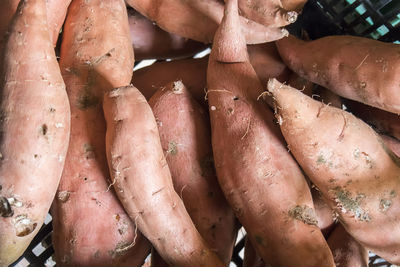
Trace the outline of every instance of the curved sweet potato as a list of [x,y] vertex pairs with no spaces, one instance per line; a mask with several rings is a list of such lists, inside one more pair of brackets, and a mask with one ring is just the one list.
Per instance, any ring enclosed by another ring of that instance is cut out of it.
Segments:
[[63,175],[52,207],[53,223],[53,242],[58,266],[141,266],[150,249],[148,241],[138,232],[137,228],[126,213],[109,185],[110,180],[105,151],[105,133],[106,127],[101,102],[105,90],[127,83],[131,80],[133,64],[133,54],[129,36],[129,30],[125,5],[123,0],[110,0],[105,2],[101,0],[73,0],[69,10],[62,43],[60,63],[70,101],[72,118],[71,123],[71,137]]
[[364,104],[346,99],[344,103],[347,108],[349,112],[353,113],[353,114],[369,124],[374,127],[374,129],[380,133],[386,134],[394,137],[400,140],[400,115],[388,112],[380,109],[365,105]]
[[338,215],[339,220],[350,234],[361,244],[395,265],[400,263],[400,229],[398,225],[400,218],[399,178],[400,168],[400,160],[383,142],[381,138],[366,124],[349,113],[337,108],[329,106],[315,100],[288,86],[282,84],[275,80],[271,80],[268,86],[276,101],[281,130],[293,154],[307,175],[320,190],[330,206]]
[[293,36],[290,36],[276,42],[280,54],[286,65],[301,76],[313,82],[329,89],[340,96],[361,102],[394,113],[400,113],[400,95],[398,94],[400,81],[400,57],[393,55],[398,55],[399,44],[387,43],[365,38],[350,36],[330,36],[308,42],[303,41],[298,39]]
[[128,15],[131,37],[135,53],[136,60],[153,59],[188,58],[203,50],[208,46],[205,44],[181,37],[177,35],[169,33],[161,29],[156,25],[154,24],[148,19],[133,9],[128,9]]
[[213,163],[209,122],[205,111],[192,97],[181,81],[176,81],[160,89],[153,95],[149,102],[157,122],[162,146],[171,174],[175,190],[181,197],[187,211],[200,234],[211,248],[216,253],[227,267],[231,259],[238,229],[238,223],[232,210],[226,201],[218,184]]
[[[154,0],[124,0],[133,8],[157,24],[161,28],[168,32],[204,43],[211,43],[213,39],[214,35],[223,16],[223,4],[217,0],[198,1],[196,0],[183,1],[167,0],[162,1]],[[241,17],[241,25],[246,36],[247,44],[253,44],[262,43],[276,40],[288,35],[288,32],[284,29],[273,27],[268,27],[247,19]]]
[[273,114],[262,102],[257,100],[262,91],[262,87],[253,68],[249,63],[244,39],[240,32],[237,0],[227,1],[224,18],[215,36],[207,73],[209,107],[212,129],[212,142],[215,164],[220,185],[226,197],[246,231],[250,240],[257,252],[265,261],[274,266],[333,266],[333,259],[322,233],[317,226],[311,195],[305,179],[296,163],[287,150],[277,127],[273,121]]
[[16,260],[25,250],[43,223],[55,194],[61,175],[67,150],[70,131],[70,112],[65,87],[55,55],[47,25],[45,0],[22,0],[10,27],[10,32],[2,60],[3,71],[1,79],[0,127],[1,131],[0,148],[1,161],[0,168],[0,266],[6,266]]
[[106,94],[104,98],[103,107],[107,124],[106,143],[107,158],[115,190],[129,216],[137,223],[139,229],[153,245],[157,251],[170,266],[224,266],[216,255],[206,244],[197,231],[186,210],[182,201],[174,190],[170,172],[162,150],[157,124],[151,109],[143,95],[133,85],[114,89]]
[[327,241],[330,248],[333,254],[336,266],[362,267],[368,267],[369,258],[368,251],[349,235],[341,224],[338,224],[330,235]]

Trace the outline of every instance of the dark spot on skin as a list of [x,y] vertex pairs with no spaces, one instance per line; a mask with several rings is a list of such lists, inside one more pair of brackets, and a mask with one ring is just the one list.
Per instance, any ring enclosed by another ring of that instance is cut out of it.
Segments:
[[99,98],[85,90],[85,92],[81,94],[78,98],[77,103],[77,107],[82,110],[84,110],[97,106],[100,102]]
[[7,198],[3,197],[0,197],[0,216],[3,217],[9,217],[13,216],[14,213],[9,202],[8,202]]
[[38,154],[34,154],[34,158],[37,158],[38,156]]
[[84,181],[87,181],[89,179],[86,177],[84,177]]
[[175,155],[179,152],[178,151],[177,145],[179,145],[174,141],[172,141],[168,143],[168,148],[166,152],[167,152],[167,154]]
[[96,258],[96,259],[100,258],[100,252],[98,249],[94,254],[94,258]]
[[235,96],[233,98],[234,102],[235,101],[239,100],[239,97]]
[[50,107],[49,111],[53,113],[54,111],[55,113],[56,109],[52,107]]
[[48,131],[48,128],[46,124],[44,124],[42,125],[40,130],[42,135],[46,135]]
[[211,229],[215,229],[216,228],[216,224],[212,224],[214,225],[211,225]]
[[255,235],[255,239],[257,243],[263,246],[264,245],[263,238],[261,236]]

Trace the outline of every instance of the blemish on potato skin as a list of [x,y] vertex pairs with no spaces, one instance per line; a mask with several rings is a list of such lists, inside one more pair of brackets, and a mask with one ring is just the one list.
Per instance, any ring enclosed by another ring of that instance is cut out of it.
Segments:
[[68,191],[62,191],[58,192],[57,196],[58,200],[59,200],[64,203],[68,201],[70,196],[70,192]]
[[289,210],[288,215],[293,218],[301,221],[306,224],[311,225],[316,225],[318,224],[318,220],[316,218],[315,211],[311,208],[305,205],[301,206],[300,205],[296,205],[296,206]]
[[45,136],[47,134],[48,130],[48,128],[46,124],[43,124],[40,129],[40,133]]
[[354,198],[352,198],[350,192],[338,186],[333,189],[335,196],[336,196],[335,201],[342,212],[345,213],[349,212],[353,213],[354,217],[360,221],[364,221],[367,222],[371,221],[371,217],[369,215],[368,211],[364,210],[361,206],[361,200],[365,198],[365,195],[360,193]]
[[25,213],[21,215],[17,215],[15,219],[14,220],[14,225],[16,236],[21,237],[26,236],[30,234],[34,231],[37,226],[37,223],[32,222]]
[[176,155],[178,153],[177,142],[173,141],[170,141],[168,144],[168,148],[166,152],[167,154]]
[[4,197],[0,197],[0,216],[3,217],[9,217],[13,216],[14,213],[8,200]]

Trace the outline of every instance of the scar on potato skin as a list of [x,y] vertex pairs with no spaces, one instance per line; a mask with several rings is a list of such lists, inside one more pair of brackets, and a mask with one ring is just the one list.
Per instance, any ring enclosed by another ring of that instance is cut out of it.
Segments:
[[343,213],[347,213],[348,211],[353,213],[354,217],[360,221],[364,221],[367,222],[371,221],[371,217],[369,215],[368,211],[364,210],[361,206],[361,200],[366,197],[365,196],[364,194],[359,194],[354,198],[351,197],[351,193],[348,191],[339,186],[333,189],[335,196],[336,196],[335,201]]
[[14,220],[14,225],[15,231],[17,236],[20,237],[26,236],[30,234],[36,229],[38,223],[32,222],[31,218],[30,220],[26,214],[20,214],[22,215],[17,215]]
[[8,200],[4,197],[0,197],[0,216],[3,217],[9,217],[13,216],[14,213]]
[[315,211],[311,208],[305,205],[301,206],[300,205],[296,205],[296,206],[289,210],[288,215],[293,218],[301,221],[306,224],[312,225],[316,225],[318,224],[318,220],[316,218]]

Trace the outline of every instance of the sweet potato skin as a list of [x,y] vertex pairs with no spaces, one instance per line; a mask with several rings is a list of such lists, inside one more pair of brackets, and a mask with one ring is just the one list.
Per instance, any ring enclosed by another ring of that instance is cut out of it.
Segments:
[[136,60],[151,59],[166,59],[189,58],[207,47],[205,44],[181,37],[177,35],[169,33],[161,29],[156,25],[154,24],[148,19],[133,9],[128,9],[128,16],[130,28],[130,32]]
[[137,225],[139,230],[146,236],[167,263],[174,266],[223,266],[218,257],[207,246],[195,228],[181,200],[174,190],[170,172],[162,150],[156,122],[151,109],[144,97],[133,85],[115,89],[105,94],[103,108],[107,124],[106,141],[106,149],[108,162],[115,190],[126,211]]
[[400,115],[388,112],[374,107],[368,106],[358,102],[345,99],[344,103],[348,110],[350,112],[372,126],[377,132],[395,137],[396,139],[400,140]]
[[301,76],[313,82],[329,89],[340,96],[361,102],[394,113],[400,113],[400,98],[398,94],[400,79],[398,74],[400,71],[400,58],[397,56],[399,48],[397,44],[387,43],[360,37],[348,36],[332,36],[326,37],[309,42],[305,42],[292,36],[290,36],[276,42],[280,54],[286,65]]
[[[121,0],[102,1],[98,0],[87,1],[75,0],[71,4],[64,32],[60,61],[63,77],[66,83],[72,114],[70,142],[64,170],[60,185],[52,207],[53,223],[53,240],[57,266],[141,266],[150,249],[149,243],[140,233],[124,210],[112,189],[105,151],[105,135],[106,127],[101,102],[105,90],[130,82],[133,65],[133,53],[131,45],[125,3]],[[110,20],[104,21],[105,16]]]
[[[168,32],[204,43],[211,43],[218,26],[223,16],[223,3],[217,0],[199,1],[192,0],[188,1],[181,1],[167,0],[163,1],[151,0],[126,0],[127,3],[136,10],[156,23],[161,28]],[[272,41],[282,38],[288,34],[286,30],[274,27],[268,27],[249,20],[242,17],[241,24],[246,35],[247,44],[254,44]]]
[[369,258],[368,251],[349,235],[341,224],[338,224],[330,235],[328,239],[328,244],[333,254],[336,266],[366,267],[367,267]]
[[10,32],[2,60],[1,89],[1,128],[0,153],[1,157],[0,176],[0,266],[7,266],[21,256],[43,223],[55,194],[62,172],[69,139],[70,115],[68,100],[63,82],[50,38],[49,30],[47,25],[45,0],[22,0],[20,4],[16,15],[11,23]]
[[225,265],[229,265],[232,255],[238,229],[238,224],[233,212],[224,197],[219,187],[215,172],[212,153],[209,121],[207,117],[207,113],[192,97],[181,81],[176,81],[159,89],[152,97],[149,102],[152,109],[158,125],[162,147],[170,170],[175,190],[181,197],[187,211],[200,234],[211,248],[219,257]]
[[400,248],[400,232],[398,226],[400,210],[398,174],[400,170],[398,158],[386,146],[377,134],[366,124],[345,111],[323,104],[304,95],[300,92],[273,80],[268,87],[276,100],[279,120],[281,121],[281,130],[290,147],[292,153],[307,175],[319,189],[327,200],[330,207],[338,214],[338,218],[348,232],[361,244],[392,263],[396,264],[400,262],[399,252]]
[[[224,18],[216,35],[210,58],[207,75],[209,107],[212,129],[212,144],[218,179],[225,196],[248,234],[250,240],[257,252],[265,261],[274,266],[333,266],[333,259],[328,247],[316,223],[311,195],[307,184],[296,163],[287,150],[278,129],[273,121],[273,115],[258,98],[262,91],[260,83],[248,60],[245,43],[237,26],[237,1],[228,1]],[[307,220],[300,220],[308,212]]]

